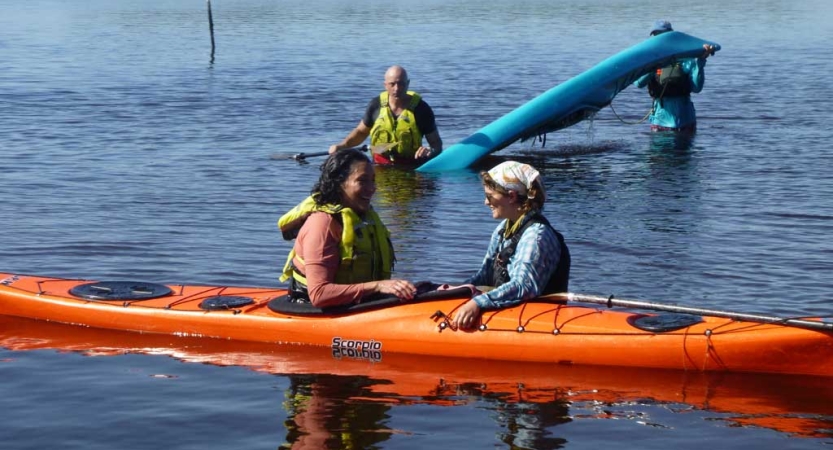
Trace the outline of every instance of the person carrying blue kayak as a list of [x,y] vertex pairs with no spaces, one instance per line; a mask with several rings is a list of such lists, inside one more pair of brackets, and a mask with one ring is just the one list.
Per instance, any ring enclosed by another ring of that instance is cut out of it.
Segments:
[[[649,119],[652,131],[672,131],[688,133],[693,133],[696,129],[696,114],[694,105],[691,100],[691,94],[701,92],[705,81],[704,69],[707,57],[713,54],[715,50],[712,45],[704,44],[704,52],[700,57],[681,60],[664,67],[658,68],[653,72],[644,75],[635,81],[635,85],[640,88],[647,87],[649,93],[653,100],[653,107]],[[673,30],[671,23],[665,20],[657,20],[650,30],[650,36],[656,36]]]

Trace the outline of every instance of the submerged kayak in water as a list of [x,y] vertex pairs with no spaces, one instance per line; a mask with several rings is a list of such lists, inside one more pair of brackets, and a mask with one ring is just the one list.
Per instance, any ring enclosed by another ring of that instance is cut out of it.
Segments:
[[704,315],[647,314],[578,305],[583,297],[575,294],[556,294],[503,310],[483,312],[479,327],[472,330],[455,329],[450,318],[470,297],[469,289],[428,290],[407,304],[388,298],[336,309],[322,310],[290,300],[285,289],[246,287],[161,284],[126,281],[90,281],[0,273],[0,314],[115,330],[272,343],[292,343],[327,347],[346,356],[364,355],[370,359],[391,353],[528,362],[564,365],[596,365],[672,369],[702,372],[746,372],[833,376],[833,333],[830,324],[810,319],[797,321],[798,326]]

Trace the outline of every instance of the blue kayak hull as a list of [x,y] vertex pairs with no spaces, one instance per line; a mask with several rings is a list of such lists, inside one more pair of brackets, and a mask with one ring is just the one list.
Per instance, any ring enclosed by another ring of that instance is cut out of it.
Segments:
[[719,51],[720,45],[679,32],[668,32],[645,40],[605,60],[583,73],[549,90],[477,131],[470,136],[444,150],[441,154],[416,169],[423,172],[438,172],[464,169],[490,153],[503,149],[515,141],[535,136],[570,126],[590,116],[611,103],[614,97],[641,76],[678,59],[697,57],[704,53],[703,44],[709,44]]

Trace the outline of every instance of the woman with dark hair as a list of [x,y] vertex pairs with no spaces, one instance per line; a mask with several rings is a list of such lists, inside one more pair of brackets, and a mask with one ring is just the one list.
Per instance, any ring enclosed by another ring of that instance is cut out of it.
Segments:
[[554,229],[542,214],[546,196],[539,172],[531,166],[513,161],[507,161],[481,174],[485,195],[485,204],[491,209],[493,218],[502,221],[494,231],[481,268],[463,284],[494,287],[473,297],[454,314],[454,325],[465,329],[475,327],[481,310],[507,308],[543,294],[559,292],[567,292],[570,266],[570,255],[562,235]]
[[366,155],[355,148],[332,153],[321,167],[321,174],[309,197],[280,218],[278,224],[286,240],[297,238],[283,270],[281,281],[290,281],[290,293],[297,298],[306,298],[318,307],[357,303],[368,296],[376,293],[394,295],[404,300],[411,300],[417,291],[410,281],[390,279],[394,261],[394,254],[388,231],[370,204],[376,189],[374,167]]

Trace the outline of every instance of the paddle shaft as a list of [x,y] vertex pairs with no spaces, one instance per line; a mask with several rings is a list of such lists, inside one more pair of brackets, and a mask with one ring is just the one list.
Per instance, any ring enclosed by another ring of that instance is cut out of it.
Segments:
[[[306,153],[304,152],[293,154],[275,154],[270,157],[270,159],[289,159],[297,161],[305,161],[307,158],[323,156],[327,156],[330,154],[329,151],[323,151],[319,152]],[[364,152],[368,152],[368,147],[365,145],[351,148],[352,149],[359,150]]]
[[[303,160],[309,157],[326,156],[330,154],[329,151],[321,151],[323,152],[305,153],[300,153],[293,156],[293,159],[298,160]],[[364,146],[355,147],[347,149],[342,150],[358,150],[363,152],[367,152],[368,148],[365,144]]]
[[291,156],[291,159],[298,160],[303,160],[309,157],[314,157],[330,155],[328,151],[321,151],[323,152],[303,153],[299,153]]
[[777,317],[698,308],[635,300],[617,299],[597,296],[569,293],[564,294],[553,294],[545,297],[549,299],[598,304],[610,307],[620,307],[661,311],[719,317],[742,321],[790,326],[806,329],[833,332],[833,323],[828,323],[817,321]]

